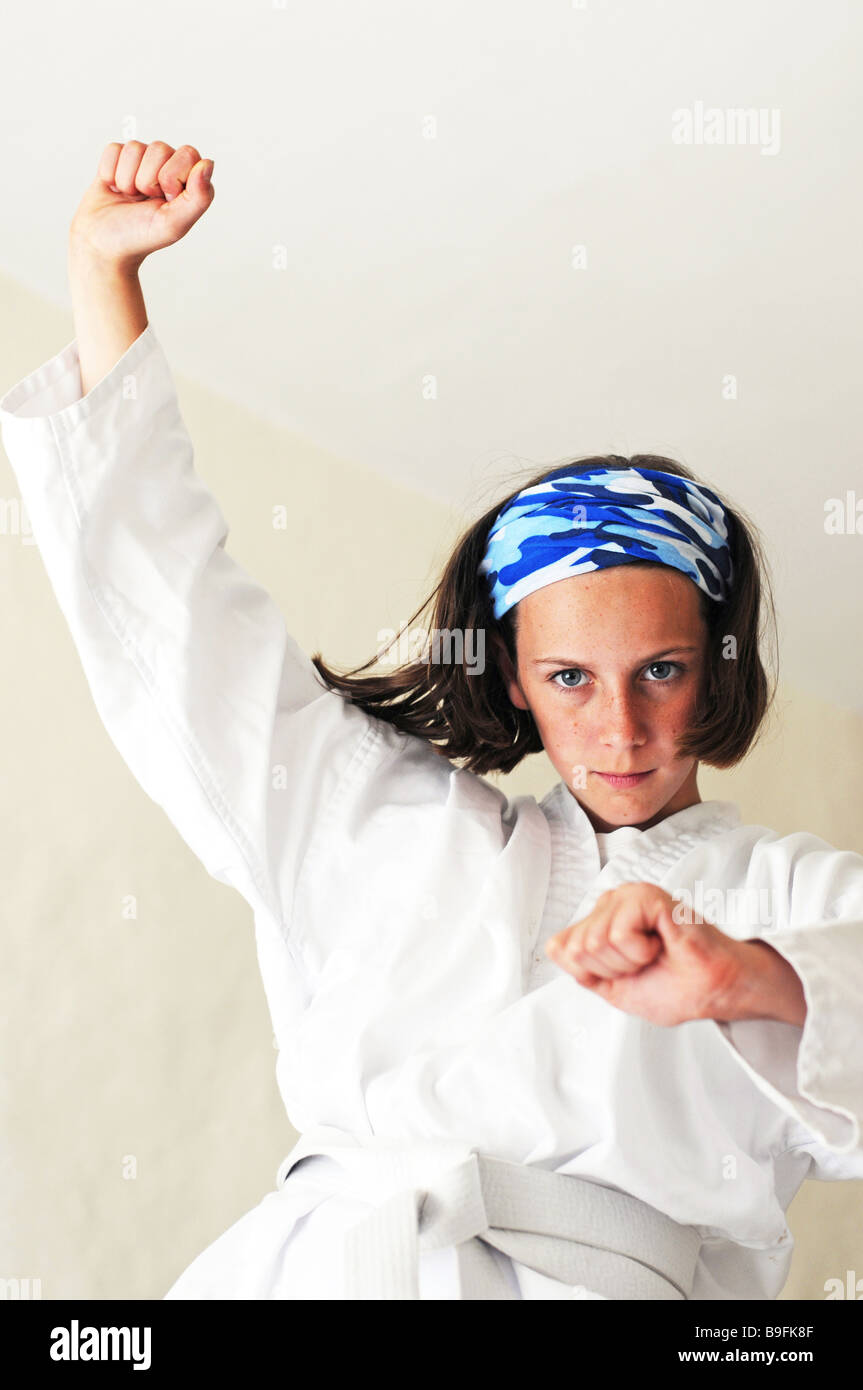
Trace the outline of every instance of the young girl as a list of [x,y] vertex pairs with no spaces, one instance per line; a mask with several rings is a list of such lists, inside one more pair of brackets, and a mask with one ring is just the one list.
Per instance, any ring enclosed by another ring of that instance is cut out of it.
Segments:
[[[106,728],[134,774],[216,879],[234,886],[253,907],[259,960],[279,1050],[276,1074],[289,1117],[303,1137],[279,1167],[275,1189],[201,1254],[165,1294],[166,1298],[775,1299],[787,1276],[792,1244],[784,1213],[804,1178],[863,1178],[859,1001],[863,993],[863,858],[811,835],[742,824],[736,804],[699,798],[698,761],[732,767],[751,748],[770,702],[758,649],[762,559],[751,529],[738,512],[671,459],[583,459],[531,479],[464,532],[437,587],[430,652],[387,676],[339,675],[298,649],[272,599],[225,553],[226,521],[197,473],[167,361],[146,315],[137,272],[147,254],[180,240],[211,203],[210,167],[192,146],[110,144],[72,222],[69,260],[76,338],[0,400],[1,431],[41,553]],[[548,796],[507,798],[480,774],[510,768],[543,747],[561,777]]]

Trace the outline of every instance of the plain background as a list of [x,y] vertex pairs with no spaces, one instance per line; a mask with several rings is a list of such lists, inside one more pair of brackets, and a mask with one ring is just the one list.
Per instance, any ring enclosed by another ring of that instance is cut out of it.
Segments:
[[[7,205],[0,237],[0,389],[5,390],[72,340],[64,248],[69,219],[109,139],[189,141],[216,161],[214,207],[182,243],[143,266],[150,320],[172,363],[198,466],[232,526],[227,549],[277,598],[300,645],[343,668],[371,657],[382,629],[398,627],[428,593],[460,527],[509,488],[509,477],[591,451],[670,452],[744,508],[764,534],[779,608],[782,679],[774,719],[746,763],[726,774],[702,769],[701,796],[738,800],[744,819],[863,852],[860,590],[862,536],[824,532],[824,503],[859,487],[860,202],[857,173],[861,15],[849,5],[653,3],[240,6],[156,3],[127,34],[115,8],[92,1],[75,10],[50,2],[5,24],[10,63],[0,98]],[[159,1298],[197,1253],[265,1195],[295,1137],[275,1088],[271,1032],[255,957],[251,909],[210,878],[124,766],[102,727],[36,548],[16,520],[14,475],[0,457],[3,784],[0,1123],[0,1277],[41,1278],[43,1298]],[[863,1271],[863,1183],[808,1183],[789,1212],[798,1245],[785,1297],[821,1298],[826,1279]],[[672,112],[696,104],[779,110],[781,143],[772,156],[754,146],[673,144]],[[557,777],[543,754],[497,784],[541,797]],[[272,507],[291,506],[293,530],[273,529]]]

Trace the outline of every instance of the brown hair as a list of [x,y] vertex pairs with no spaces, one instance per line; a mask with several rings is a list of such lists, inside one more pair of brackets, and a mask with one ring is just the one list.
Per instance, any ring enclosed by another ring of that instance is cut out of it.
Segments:
[[[433,660],[436,648],[427,643],[425,655],[385,674],[360,676],[380,655],[344,674],[337,673],[315,652],[311,660],[327,685],[364,708],[366,712],[430,743],[439,754],[478,774],[512,771],[524,757],[544,748],[531,711],[513,706],[493,644],[498,634],[516,671],[517,603],[499,621],[494,617],[487,576],[477,574],[496,515],[524,488],[536,485],[563,466],[559,463],[521,482],[512,492],[464,530],[447,561],[439,582],[408,621],[409,625],[434,601],[432,630],[445,635],[481,630],[490,636],[483,674],[468,674],[463,662]],[[738,764],[754,743],[775,694],[775,680],[771,688],[759,652],[763,591],[766,597],[774,650],[776,643],[776,620],[766,561],[757,527],[710,485],[726,509],[733,574],[732,590],[725,601],[712,600],[699,588],[701,612],[708,629],[705,668],[693,725],[678,743],[679,757],[694,757],[719,769]],[[571,461],[568,468],[645,468],[670,472],[700,483],[690,469],[663,455],[637,454],[628,459],[620,456],[587,456]],[[734,638],[730,660],[722,648],[729,638]],[[652,566],[661,562],[631,561]]]

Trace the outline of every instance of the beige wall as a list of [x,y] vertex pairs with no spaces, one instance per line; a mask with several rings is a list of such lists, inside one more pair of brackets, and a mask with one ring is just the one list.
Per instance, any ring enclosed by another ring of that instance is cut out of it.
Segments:
[[[192,1258],[272,1189],[277,1164],[295,1139],[276,1091],[271,1033],[256,961],[252,912],[238,894],[210,879],[159,809],[138,787],[104,732],[35,546],[11,529],[0,537],[4,674],[0,692],[4,768],[2,862],[4,897],[0,1090],[0,1277],[40,1278],[43,1298],[159,1298]],[[196,448],[196,467],[215,493],[232,528],[227,548],[278,600],[300,644],[340,666],[364,661],[374,652],[380,627],[397,627],[427,594],[461,518],[277,430],[180,378],[181,407]],[[701,795],[739,800],[744,817],[786,832],[801,827],[863,853],[863,809],[858,792],[863,720],[785,688],[772,736],[734,773],[703,772]],[[806,1183],[789,1214],[798,1245],[785,1297],[821,1298],[825,1278],[863,1269],[863,1183]],[[0,280],[4,332],[0,346],[0,390],[5,390],[72,339],[72,318],[8,281]],[[509,792],[545,793],[557,776],[543,754],[497,782]],[[270,525],[271,507],[291,500],[303,537],[319,536],[319,546],[304,545],[302,573],[288,535]],[[0,457],[0,500],[18,496],[13,473]],[[122,915],[128,894],[138,903],[135,920]]]

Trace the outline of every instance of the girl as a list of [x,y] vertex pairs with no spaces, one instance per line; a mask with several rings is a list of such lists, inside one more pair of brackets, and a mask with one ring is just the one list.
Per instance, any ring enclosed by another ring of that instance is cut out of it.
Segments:
[[[258,954],[279,1051],[276,1077],[299,1142],[279,1167],[275,1189],[201,1254],[164,1295],[168,1298],[773,1299],[783,1288],[792,1250],[784,1213],[803,1180],[863,1177],[859,1002],[863,989],[863,858],[803,832],[785,836],[741,821],[736,804],[699,798],[697,765],[734,766],[753,744],[771,700],[758,650],[762,558],[752,529],[728,503],[669,458],[583,459],[531,479],[464,532],[436,589],[432,652],[387,676],[339,675],[298,649],[272,599],[225,553],[226,521],[196,472],[168,363],[146,315],[137,272],[147,254],[180,240],[211,203],[210,168],[192,146],[109,144],[71,225],[69,262],[76,338],[0,400],[2,434],[44,562],[108,732],[138,780],[217,880],[233,885],[254,909]],[[507,798],[480,774],[508,770],[542,747],[561,776],[548,796]],[[488,656],[469,668],[465,647]]]

